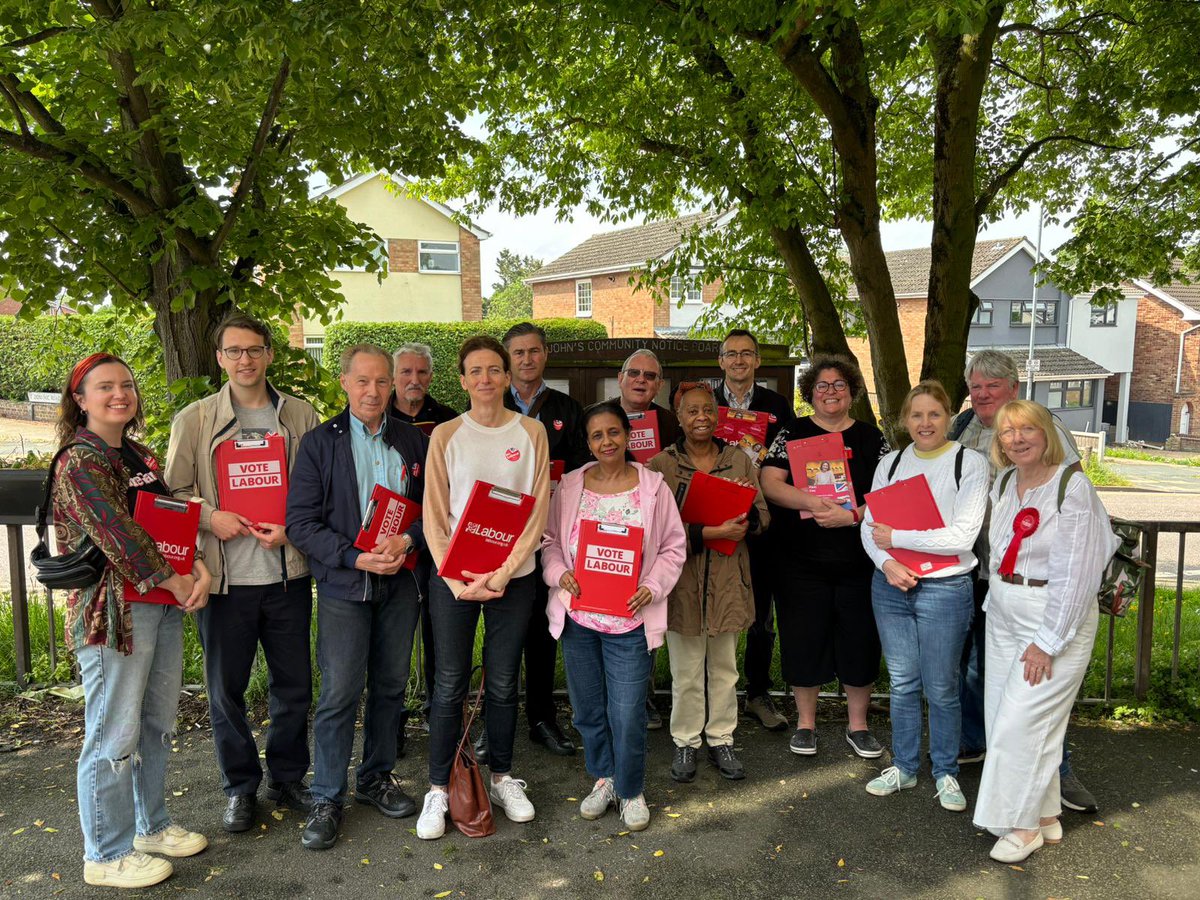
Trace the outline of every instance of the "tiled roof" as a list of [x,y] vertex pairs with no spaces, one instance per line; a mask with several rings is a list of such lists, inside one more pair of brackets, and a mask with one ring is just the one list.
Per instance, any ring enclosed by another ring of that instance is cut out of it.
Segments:
[[541,281],[599,271],[638,267],[665,255],[678,246],[684,233],[693,226],[715,219],[718,213],[706,212],[594,235],[556,259],[548,263],[530,277],[528,281]]
[[[1061,346],[1035,346],[1034,358],[1040,361],[1040,368],[1035,374],[1035,381],[1042,381],[1058,378],[1096,378],[1105,377],[1112,374],[1101,365],[1072,349]],[[993,348],[1010,356],[1017,365],[1021,379],[1027,378],[1026,363],[1028,355],[1028,346],[1020,347],[999,347]]]
[[[885,256],[896,297],[927,297],[931,257],[931,247],[926,246],[916,248],[886,252]],[[1000,239],[976,241],[970,274],[972,282],[1024,240],[1021,236]],[[857,299],[857,287],[851,282],[847,287],[850,299]]]
[[[1189,284],[1178,279],[1167,285],[1163,286],[1156,285],[1161,291],[1177,301],[1189,307],[1196,312],[1200,314],[1200,276],[1193,275],[1189,277],[1193,283]],[[1176,266],[1176,272],[1180,267]]]

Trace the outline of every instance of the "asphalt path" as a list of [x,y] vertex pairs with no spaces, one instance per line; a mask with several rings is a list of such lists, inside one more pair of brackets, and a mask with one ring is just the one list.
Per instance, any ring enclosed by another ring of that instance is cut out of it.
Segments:
[[[669,780],[670,740],[665,731],[650,733],[646,792],[654,818],[647,832],[626,834],[613,813],[594,823],[578,818],[578,803],[592,784],[581,758],[553,758],[518,735],[515,773],[526,778],[538,817],[519,826],[500,818],[496,836],[472,841],[452,831],[438,842],[416,839],[413,819],[389,820],[364,805],[350,804],[339,843],[329,852],[308,852],[298,843],[302,822],[292,811],[274,816],[261,804],[257,829],[243,835],[226,835],[217,826],[223,803],[207,730],[181,733],[171,759],[168,800],[175,820],[210,836],[211,846],[199,856],[176,862],[176,874],[162,885],[129,895],[155,898],[180,896],[256,898],[352,896],[356,898],[673,898],[961,897],[1196,898],[1200,874],[1200,779],[1194,729],[1121,729],[1079,722],[1071,730],[1076,768],[1099,798],[1102,810],[1093,816],[1066,812],[1064,843],[1041,850],[1019,867],[999,866],[986,856],[993,839],[973,827],[968,814],[940,810],[927,769],[915,789],[889,798],[871,797],[863,788],[884,761],[859,761],[841,739],[844,720],[821,723],[819,756],[802,759],[787,752],[787,734],[769,734],[744,719],[736,740],[749,774],[743,782],[725,782],[703,761],[695,784],[679,785]],[[0,895],[6,898],[99,897],[81,881],[81,844],[74,797],[78,738],[65,726],[59,736],[0,756]],[[408,789],[420,797],[425,759],[423,740],[415,737],[413,752],[396,767]],[[975,793],[981,766],[965,767],[961,779],[969,798]],[[886,742],[887,723],[881,718],[872,726]]]
[[[1100,489],[1099,494],[1110,515],[1142,521],[1181,522],[1200,523],[1200,493],[1171,492],[1167,493],[1133,490],[1116,490]],[[1180,538],[1178,534],[1164,533],[1159,536],[1157,555],[1157,581],[1159,585],[1172,586],[1176,584],[1180,555]],[[1185,587],[1200,584],[1200,534],[1191,534],[1184,537],[1183,560]],[[1160,468],[1181,469],[1200,478],[1200,470],[1161,464]]]

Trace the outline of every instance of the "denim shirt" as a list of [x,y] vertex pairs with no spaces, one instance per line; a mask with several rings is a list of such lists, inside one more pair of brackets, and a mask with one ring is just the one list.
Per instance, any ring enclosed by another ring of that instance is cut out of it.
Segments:
[[366,425],[351,413],[350,417],[350,434],[360,505],[360,514],[365,515],[374,487],[379,484],[402,496],[406,493],[408,477],[407,466],[402,455],[386,443],[383,433],[387,423],[386,414],[382,419],[379,427],[374,434],[369,432]]
[[527,404],[523,399],[515,386],[510,386],[510,391],[519,411],[524,415],[529,415],[529,411],[538,398],[548,387],[544,379]]

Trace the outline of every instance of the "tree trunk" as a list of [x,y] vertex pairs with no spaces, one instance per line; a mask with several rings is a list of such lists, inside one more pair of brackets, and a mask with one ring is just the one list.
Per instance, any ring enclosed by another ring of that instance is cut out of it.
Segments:
[[176,311],[172,309],[172,303],[179,295],[180,278],[186,270],[187,264],[181,265],[176,255],[183,251],[164,252],[152,266],[152,279],[153,291],[150,301],[155,317],[154,330],[162,345],[164,367],[167,383],[186,377],[207,377],[216,385],[220,383],[221,370],[217,363],[213,342],[213,337],[221,310],[214,301],[211,292],[202,292],[197,295],[194,305]]
[[931,258],[921,378],[941,381],[956,408],[966,395],[963,374],[972,311],[971,271],[979,224],[976,212],[976,161],[981,98],[991,61],[992,50],[1005,3],[992,2],[978,34],[931,34],[930,43],[936,78]]

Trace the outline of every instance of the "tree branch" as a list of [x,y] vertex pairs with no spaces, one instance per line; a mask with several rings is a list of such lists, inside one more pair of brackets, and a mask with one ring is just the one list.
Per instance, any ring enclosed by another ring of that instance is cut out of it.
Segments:
[[39,126],[48,134],[62,135],[66,133],[64,126],[57,120],[32,92],[22,89],[19,81],[13,74],[3,73],[0,77],[0,83],[12,97],[16,101],[23,107]]
[[4,95],[13,111],[14,116],[20,130],[23,135],[29,136],[31,133],[23,111],[17,98],[11,92],[6,84],[0,78],[0,90]]
[[78,30],[71,26],[53,26],[22,38],[15,39],[0,45],[0,49],[18,49],[30,46],[66,32]]
[[143,295],[130,287],[95,253],[89,254],[80,242],[68,234],[55,223],[47,219],[46,221],[50,228],[64,240],[76,248],[83,259],[89,259],[111,278],[114,283],[128,294],[132,299],[139,300],[144,299]]
[[250,153],[221,225],[210,243],[209,251],[214,261],[233,228],[237,218],[256,177],[258,166],[269,139],[279,109],[290,70],[290,60],[285,55],[270,91]]

